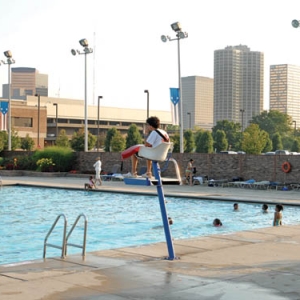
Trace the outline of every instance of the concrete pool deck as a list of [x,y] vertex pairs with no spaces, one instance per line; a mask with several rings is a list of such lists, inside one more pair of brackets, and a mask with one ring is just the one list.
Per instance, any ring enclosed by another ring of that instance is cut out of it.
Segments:
[[[0,265],[0,298],[7,300],[27,299],[31,300],[42,299],[47,300],[68,299],[106,299],[110,300],[147,299],[223,299],[261,299],[265,300],[300,299],[300,226],[290,226],[272,227],[251,231],[174,241],[175,252],[179,259],[171,261],[165,259],[168,254],[166,243],[160,243],[151,245],[93,252],[87,253],[85,261],[78,255],[71,255],[64,259],[50,258],[9,265]],[[300,191],[285,191],[246,189],[229,187],[224,188],[218,187],[168,185],[163,187],[166,196],[176,196],[237,201],[249,201],[300,205]],[[82,189],[87,179],[83,178],[55,177],[2,177],[2,185],[19,184],[28,184],[36,186],[58,187]],[[157,195],[155,186],[132,186],[116,181],[107,181],[98,189],[113,192],[131,192]],[[274,217],[271,210],[270,218]]]

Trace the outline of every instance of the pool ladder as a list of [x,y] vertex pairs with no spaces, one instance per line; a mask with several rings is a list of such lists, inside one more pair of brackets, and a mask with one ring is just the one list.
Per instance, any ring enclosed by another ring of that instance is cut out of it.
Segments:
[[[66,214],[62,214],[58,215],[55,221],[49,231],[44,240],[44,245],[43,258],[47,257],[46,256],[46,250],[47,246],[55,248],[60,249],[62,250],[61,254],[61,258],[65,258],[67,255],[67,246],[71,246],[83,249],[82,250],[82,255],[83,259],[85,256],[86,250],[86,246],[87,224],[87,220],[86,216],[82,213],[77,218],[73,225],[68,234],[67,233],[67,219],[65,215]],[[48,243],[47,242],[48,239],[55,227],[60,218],[64,218],[63,238],[62,242],[62,246],[52,244]],[[71,243],[68,243],[68,240],[81,217],[85,218],[84,219],[84,230],[83,245],[79,245]]]

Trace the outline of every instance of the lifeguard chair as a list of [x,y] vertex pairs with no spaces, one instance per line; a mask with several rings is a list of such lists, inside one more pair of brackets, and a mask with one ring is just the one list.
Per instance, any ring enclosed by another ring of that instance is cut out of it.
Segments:
[[[162,178],[162,184],[182,184],[178,165],[176,161],[170,157],[173,150],[173,142],[164,142],[155,147],[147,147],[143,145],[137,145],[130,148],[124,151],[126,158],[129,153],[133,153],[133,152],[137,153],[138,157],[150,160],[156,162],[166,162],[166,167],[170,161],[174,164],[176,174],[176,178]],[[125,184],[131,184],[144,185],[157,184],[157,178],[149,180],[144,179],[140,178],[135,179],[129,178],[124,178]],[[167,168],[162,168],[164,169],[160,171],[163,171]],[[138,146],[138,151],[137,149]]]
[[[171,158],[167,155],[172,153],[173,147],[173,143],[169,142],[164,142],[155,147],[145,147],[144,145],[140,145],[134,146],[130,149],[123,153],[122,157],[129,155],[129,153],[135,151],[138,155],[138,156],[152,161],[153,169],[156,181],[158,195],[162,218],[168,250],[169,256],[166,258],[170,260],[176,259],[175,253],[172,240],[167,211],[166,209],[165,202],[164,194],[162,186],[162,180],[160,175],[161,171],[159,166],[159,162],[163,162],[167,160],[171,161]],[[143,179],[141,178],[124,178],[124,182],[128,184],[143,185],[143,181],[148,185],[150,185],[150,181],[148,178]],[[181,183],[177,162],[173,160],[178,178]]]
[[154,161],[161,162],[165,161],[168,155],[168,153],[171,153],[173,149],[173,143],[169,142],[170,143],[164,142],[155,147],[156,148],[141,146],[138,152],[138,156],[141,157]]

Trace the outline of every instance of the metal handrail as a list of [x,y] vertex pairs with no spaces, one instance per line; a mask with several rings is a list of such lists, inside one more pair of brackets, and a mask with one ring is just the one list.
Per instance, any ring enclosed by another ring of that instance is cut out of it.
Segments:
[[[50,230],[49,231],[44,240],[44,245],[43,258],[47,257],[46,256],[46,247],[48,246],[62,250],[61,258],[65,258],[66,248],[66,237],[67,223],[67,219],[65,215],[63,214],[59,214],[61,215],[58,215]],[[64,228],[63,235],[62,246],[52,245],[54,244],[47,243],[47,241],[49,237],[56,225],[58,221],[62,216],[64,219]]]
[[[82,256],[85,257],[86,251],[86,244],[87,226],[87,218],[83,213],[79,215],[78,216],[72,227],[69,232],[66,238],[65,251],[65,257],[67,254],[67,246],[71,246],[79,248],[83,249],[82,250]],[[71,243],[68,243],[68,240],[72,233],[79,220],[82,216],[84,219],[84,230],[83,245],[79,245]]]

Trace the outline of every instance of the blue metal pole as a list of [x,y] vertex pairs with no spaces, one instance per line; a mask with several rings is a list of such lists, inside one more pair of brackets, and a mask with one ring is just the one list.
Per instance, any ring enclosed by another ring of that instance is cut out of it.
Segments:
[[172,260],[176,259],[170,229],[167,212],[166,210],[164,194],[162,186],[162,183],[160,174],[160,170],[158,162],[152,160],[152,164],[155,177],[157,180],[157,189],[162,218],[164,229],[169,255],[168,260]]

